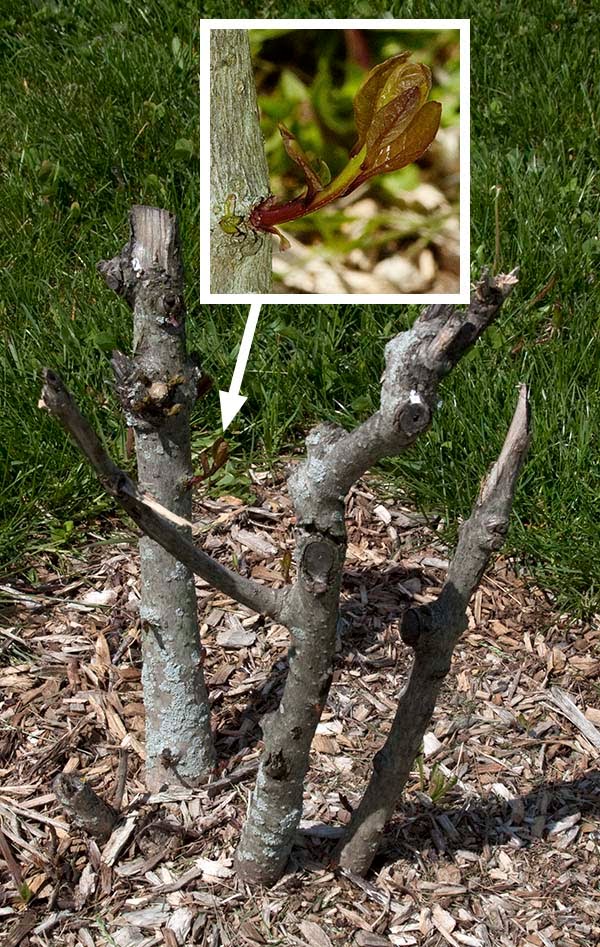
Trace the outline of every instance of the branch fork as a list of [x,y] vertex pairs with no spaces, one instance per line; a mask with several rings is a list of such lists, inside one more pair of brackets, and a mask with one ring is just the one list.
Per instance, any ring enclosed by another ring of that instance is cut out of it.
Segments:
[[[72,436],[108,490],[143,531],[189,569],[233,599],[286,625],[290,631],[289,670],[279,709],[263,720],[264,749],[236,857],[238,875],[248,882],[270,884],[277,880],[285,868],[301,818],[303,789],[312,740],[329,691],[333,673],[341,580],[346,548],[344,502],[349,489],[377,460],[403,452],[430,424],[437,405],[439,383],[494,320],[517,282],[517,271],[496,277],[483,273],[464,312],[442,304],[427,307],[408,330],[399,334],[387,344],[379,410],[350,432],[334,424],[319,424],[306,437],[306,457],[290,474],[288,486],[297,520],[296,539],[297,579],[289,589],[274,591],[229,569],[198,548],[156,498],[139,488],[111,459],[56,373],[46,369],[41,402]],[[470,517],[463,525],[445,583],[435,603],[406,611],[401,626],[401,638],[414,651],[413,664],[390,734],[374,761],[373,774],[336,855],[342,867],[362,874],[368,869],[407,778],[434,709],[438,691],[450,667],[453,650],[466,625],[466,609],[493,552],[503,544],[518,475],[529,443],[529,411],[527,389],[522,385],[513,419],[499,458],[484,481]],[[125,271],[121,263],[105,270],[115,282]]]

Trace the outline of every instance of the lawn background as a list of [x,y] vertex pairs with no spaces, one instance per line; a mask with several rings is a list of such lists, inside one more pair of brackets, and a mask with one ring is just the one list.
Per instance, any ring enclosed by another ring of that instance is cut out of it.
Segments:
[[[186,2],[131,3],[83,0],[78,3],[4,3],[0,11],[0,83],[4,120],[0,129],[0,400],[0,558],[4,574],[27,567],[32,555],[75,546],[110,508],[97,483],[53,421],[37,409],[41,367],[48,363],[62,372],[88,414],[101,427],[117,460],[124,459],[124,431],[111,390],[110,351],[130,343],[130,315],[94,272],[97,260],[114,255],[127,237],[127,208],[137,202],[165,205],[180,215],[185,247],[191,339],[218,387],[228,387],[246,312],[242,307],[198,307],[198,5]],[[597,430],[600,416],[599,141],[600,12],[593,2],[540,2],[533,11],[525,2],[476,2],[242,3],[201,3],[202,16],[471,16],[472,186],[472,275],[493,260],[495,186],[499,186],[502,267],[521,266],[521,282],[499,322],[443,385],[443,404],[429,433],[404,457],[382,468],[388,487],[425,509],[442,512],[452,529],[469,508],[479,480],[499,448],[514,405],[518,380],[531,384],[535,431],[530,457],[520,483],[509,542],[564,606],[578,613],[598,609],[600,580],[600,465]],[[319,417],[351,424],[376,406],[384,342],[416,314],[405,307],[265,307],[243,387],[248,400],[231,440],[231,459],[215,488],[230,493],[247,490],[247,464],[265,464],[298,445],[303,431]],[[197,450],[220,434],[217,390],[198,405],[193,439]]]

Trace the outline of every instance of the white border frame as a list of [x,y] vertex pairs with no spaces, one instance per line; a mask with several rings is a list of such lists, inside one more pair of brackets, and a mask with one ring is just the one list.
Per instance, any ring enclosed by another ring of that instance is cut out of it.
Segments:
[[[354,19],[200,19],[200,302],[205,305],[258,302],[262,304],[310,304],[333,305],[357,303],[368,304],[428,304],[439,303],[464,304],[469,302],[470,288],[470,19]],[[355,28],[366,29],[430,30],[457,29],[460,37],[460,116],[459,143],[460,178],[460,266],[459,293],[451,294],[393,294],[327,294],[233,293],[217,294],[210,291],[210,29],[262,29],[266,28],[307,29],[341,29]]]

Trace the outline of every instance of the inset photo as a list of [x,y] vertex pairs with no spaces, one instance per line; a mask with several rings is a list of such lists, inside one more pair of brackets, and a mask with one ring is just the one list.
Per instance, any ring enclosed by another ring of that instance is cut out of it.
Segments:
[[268,302],[401,302],[467,302],[469,294],[469,20],[394,20],[205,20],[201,22],[201,195],[201,302],[248,302],[249,293]]

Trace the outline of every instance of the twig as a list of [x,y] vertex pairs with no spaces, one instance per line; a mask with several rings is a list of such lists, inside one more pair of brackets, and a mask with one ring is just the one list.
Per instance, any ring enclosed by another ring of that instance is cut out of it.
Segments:
[[112,805],[116,812],[120,811],[127,779],[128,767],[128,750],[120,748],[119,753],[119,758],[116,783],[115,789],[112,800]]
[[13,880],[17,892],[19,892],[23,884],[23,879],[20,868],[14,857],[9,841],[0,827],[0,852],[6,864],[6,866]]
[[234,770],[226,776],[209,783],[206,787],[209,798],[214,798],[224,790],[243,781],[248,777],[255,774],[259,767],[259,760],[255,759],[246,764],[241,766]]
[[208,555],[183,536],[172,523],[156,510],[156,501],[151,508],[140,495],[134,482],[110,458],[92,427],[79,410],[71,394],[57,374],[49,369],[45,369],[43,390],[39,406],[47,409],[73,438],[84,455],[93,467],[106,491],[116,499],[144,533],[161,545],[173,556],[224,594],[258,612],[280,621],[285,596],[282,592],[261,585],[234,572]]

